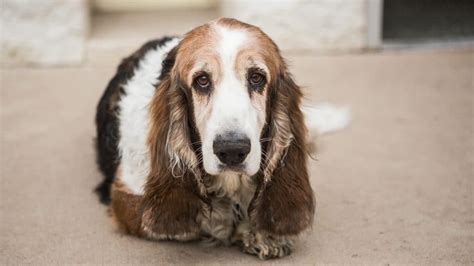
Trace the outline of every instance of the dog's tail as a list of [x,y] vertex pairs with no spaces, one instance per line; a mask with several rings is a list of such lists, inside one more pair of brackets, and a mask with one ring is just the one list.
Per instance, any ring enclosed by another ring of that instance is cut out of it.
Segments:
[[303,106],[302,110],[304,114],[307,127],[312,138],[318,136],[340,130],[348,126],[351,118],[350,111],[348,107],[338,107],[333,105],[329,103],[322,103],[317,105],[309,106]]

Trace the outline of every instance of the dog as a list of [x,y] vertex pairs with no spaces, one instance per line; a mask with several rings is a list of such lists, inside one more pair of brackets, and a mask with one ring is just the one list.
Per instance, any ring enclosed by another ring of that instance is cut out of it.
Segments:
[[240,246],[243,251],[263,259],[282,257],[291,253],[295,237],[312,226],[315,209],[315,201],[308,174],[309,136],[301,106],[302,91],[293,79],[276,44],[260,28],[229,18],[220,18],[193,29],[182,37],[167,37],[146,43],[137,51],[122,61],[99,102],[96,115],[97,135],[96,145],[98,165],[105,178],[96,190],[102,202],[108,204],[112,215],[120,228],[126,233],[149,239],[186,241],[205,240],[210,243]]

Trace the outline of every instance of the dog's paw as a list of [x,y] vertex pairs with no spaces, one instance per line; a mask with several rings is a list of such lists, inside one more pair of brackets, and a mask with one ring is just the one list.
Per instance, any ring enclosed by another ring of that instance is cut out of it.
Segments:
[[243,238],[241,242],[241,247],[244,252],[250,254],[255,255],[261,259],[264,260],[275,258],[283,257],[291,254],[292,249],[293,245],[293,241],[285,237],[275,237],[258,233],[254,234],[252,233]]

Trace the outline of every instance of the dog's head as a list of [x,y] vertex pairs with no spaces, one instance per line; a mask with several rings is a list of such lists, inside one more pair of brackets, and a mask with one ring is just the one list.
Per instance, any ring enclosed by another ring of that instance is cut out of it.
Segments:
[[[168,60],[173,61],[169,76],[175,95],[182,94],[177,102],[171,101],[171,123],[168,139],[168,151],[173,163],[175,173],[201,165],[207,174],[216,175],[224,171],[236,171],[251,176],[255,175],[262,167],[262,163],[269,167],[274,167],[276,163],[275,159],[283,154],[283,149],[287,147],[293,136],[289,127],[290,121],[288,110],[291,106],[277,105],[275,94],[282,93],[287,94],[282,86],[295,86],[288,74],[278,48],[270,38],[258,28],[232,19],[220,19],[198,27],[186,34],[180,43],[170,54]],[[269,150],[268,143],[273,143]],[[266,155],[262,161],[262,154]]]

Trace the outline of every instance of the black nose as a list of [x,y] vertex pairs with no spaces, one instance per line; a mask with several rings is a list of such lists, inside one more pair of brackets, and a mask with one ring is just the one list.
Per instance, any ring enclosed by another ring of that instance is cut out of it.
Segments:
[[220,161],[228,166],[235,166],[243,162],[247,156],[250,151],[251,147],[250,139],[246,137],[241,135],[231,134],[217,136],[213,143],[213,148],[214,154],[218,157]]

